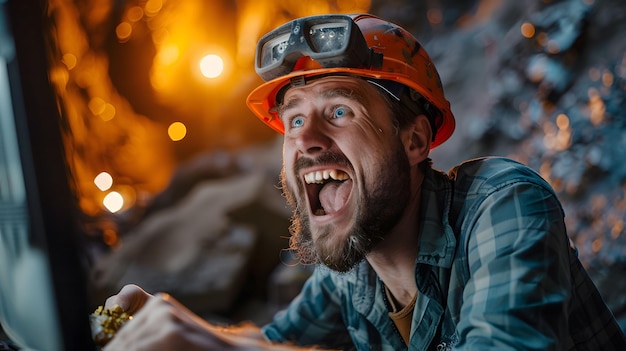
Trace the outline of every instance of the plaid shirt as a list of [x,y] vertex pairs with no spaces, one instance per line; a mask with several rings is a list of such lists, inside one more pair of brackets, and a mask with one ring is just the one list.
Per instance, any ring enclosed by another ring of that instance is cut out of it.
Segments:
[[[419,292],[414,310],[409,350],[626,350],[626,341],[622,331],[579,261],[566,233],[562,209],[551,187],[532,170],[514,161],[498,158],[471,160],[453,169],[449,176],[434,170],[427,172],[422,188],[420,241],[415,278]],[[365,260],[348,273],[340,274],[318,266],[299,294],[286,310],[277,314],[273,322],[262,328],[268,340],[345,349],[368,350],[402,350],[407,348],[388,315],[388,306],[381,281]]]

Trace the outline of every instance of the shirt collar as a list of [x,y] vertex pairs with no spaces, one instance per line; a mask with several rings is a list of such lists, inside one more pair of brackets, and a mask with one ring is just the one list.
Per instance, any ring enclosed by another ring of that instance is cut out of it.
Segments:
[[425,173],[421,191],[419,242],[419,248],[417,262],[442,267],[449,268],[452,263],[456,246],[456,239],[453,231],[448,221],[449,216],[453,190],[453,183],[445,173],[428,168]]

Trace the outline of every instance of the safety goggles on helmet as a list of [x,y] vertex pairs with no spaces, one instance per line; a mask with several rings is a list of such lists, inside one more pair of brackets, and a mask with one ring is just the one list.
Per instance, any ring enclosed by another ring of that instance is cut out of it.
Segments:
[[255,63],[256,72],[263,80],[268,81],[286,75],[293,71],[299,59],[303,57],[309,57],[325,68],[344,67],[381,67],[383,55],[376,53],[368,47],[367,43],[361,31],[350,15],[321,15],[297,19],[287,23],[263,36],[257,44]]
[[[455,128],[455,120],[448,101],[444,95],[442,83],[434,64],[425,49],[413,35],[398,25],[369,14],[352,14],[348,15],[325,15],[302,18],[289,22],[262,37],[258,43],[255,61],[256,71],[265,82],[254,89],[249,95],[246,102],[251,111],[262,121],[277,132],[284,133],[284,126],[277,111],[286,90],[304,84],[308,81],[327,76],[346,75],[386,82],[393,82],[406,86],[405,93],[392,95],[396,101],[400,98],[400,106],[415,107],[423,109],[436,130],[431,148],[438,146],[451,136]],[[387,92],[393,91],[382,84]]]

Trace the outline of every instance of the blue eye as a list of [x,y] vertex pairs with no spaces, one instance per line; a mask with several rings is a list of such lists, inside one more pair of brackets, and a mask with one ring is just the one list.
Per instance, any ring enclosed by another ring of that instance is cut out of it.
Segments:
[[304,118],[302,117],[296,117],[292,119],[291,123],[291,127],[294,128],[302,127],[304,124]]
[[339,118],[344,117],[347,113],[345,109],[346,108],[341,107],[337,107],[333,112],[333,118]]

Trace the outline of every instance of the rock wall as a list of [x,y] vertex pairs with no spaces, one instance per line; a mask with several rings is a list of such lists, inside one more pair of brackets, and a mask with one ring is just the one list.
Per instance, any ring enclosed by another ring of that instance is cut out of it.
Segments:
[[[466,159],[488,155],[509,156],[531,166],[551,183],[563,202],[569,234],[579,250],[579,256],[626,330],[626,284],[621,278],[626,272],[626,166],[624,153],[626,149],[626,2],[614,0],[599,0],[523,1],[508,0],[456,1],[448,0],[439,2],[374,1],[373,12],[412,29],[436,63],[457,120],[457,128],[452,138],[432,154],[435,166],[445,170]],[[525,37],[523,30],[533,29]]]

